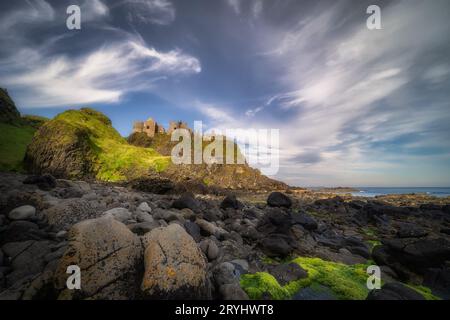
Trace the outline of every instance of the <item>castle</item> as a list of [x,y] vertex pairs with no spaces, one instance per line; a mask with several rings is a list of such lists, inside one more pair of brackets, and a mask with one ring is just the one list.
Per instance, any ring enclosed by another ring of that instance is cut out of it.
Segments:
[[[163,126],[159,124],[151,118],[146,121],[138,121],[134,122],[133,127],[133,133],[145,133],[149,137],[153,137],[157,134],[165,134],[166,132]],[[191,129],[188,126],[186,122],[178,121],[171,121],[169,124],[169,128],[166,134],[172,134],[173,131],[177,129],[188,129],[191,133]]]

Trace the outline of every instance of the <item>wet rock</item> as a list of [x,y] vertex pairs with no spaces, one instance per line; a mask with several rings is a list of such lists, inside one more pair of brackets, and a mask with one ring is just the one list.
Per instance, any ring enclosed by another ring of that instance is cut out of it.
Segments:
[[280,192],[272,192],[269,196],[267,200],[267,204],[270,206],[275,207],[281,207],[290,208],[292,205],[292,200],[286,195]]
[[[87,220],[74,225],[69,232],[70,241],[64,255],[59,261],[55,278],[55,287],[61,291],[59,298],[64,299],[82,298],[103,299],[133,299],[135,295],[139,266],[142,254],[142,248],[139,239],[125,225],[110,217],[102,217],[97,219]],[[81,290],[66,290],[67,267],[71,265],[76,265],[80,267],[83,280]]]
[[45,174],[40,176],[40,175],[29,176],[22,182],[25,184],[32,184],[37,185],[39,189],[46,191],[49,191],[55,188],[57,184],[56,179],[52,176],[48,174]]
[[27,205],[26,205],[16,208],[9,212],[8,217],[11,220],[31,220],[36,218],[36,210],[33,206]]
[[381,289],[377,290],[371,290],[366,300],[426,300],[421,294],[414,290],[400,283],[386,283]]
[[308,277],[307,271],[302,268],[296,263],[289,263],[287,264],[282,264],[274,266],[269,267],[269,273],[277,280],[279,284],[283,286],[290,282]]
[[172,207],[178,209],[182,210],[180,209],[188,208],[195,212],[198,210],[199,206],[198,202],[195,198],[191,193],[184,193],[178,199],[173,202]]
[[153,230],[145,236],[145,252],[144,256],[145,262],[145,271],[141,286],[141,289],[146,298],[173,299],[206,299],[210,298],[210,293],[206,270],[206,263],[200,250],[192,238],[177,224],[172,224],[165,228],[160,228]]

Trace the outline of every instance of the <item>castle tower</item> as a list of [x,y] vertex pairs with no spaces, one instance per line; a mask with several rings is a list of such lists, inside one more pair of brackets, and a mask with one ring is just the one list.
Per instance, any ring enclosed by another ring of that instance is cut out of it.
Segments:
[[179,129],[186,129],[190,131],[191,133],[191,131],[186,122],[178,121],[171,121],[169,125],[168,134],[172,134],[174,130]]

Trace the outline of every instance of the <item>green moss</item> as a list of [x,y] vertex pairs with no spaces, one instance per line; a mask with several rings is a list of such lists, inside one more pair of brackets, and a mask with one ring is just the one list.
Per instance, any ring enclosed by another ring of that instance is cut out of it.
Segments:
[[442,299],[432,294],[432,293],[431,289],[424,286],[413,285],[411,284],[405,284],[412,289],[417,291],[419,293],[424,296],[426,300],[442,300]]
[[26,149],[32,138],[35,131],[33,127],[22,124],[18,125],[7,124],[5,123],[0,123],[0,171],[13,171],[20,172],[24,171],[23,165],[23,161]]
[[261,299],[267,293],[272,299],[279,300],[288,299],[290,296],[288,290],[280,286],[276,279],[268,273],[264,272],[260,272],[253,274],[244,274],[241,278],[240,283],[241,287],[245,290],[248,295],[250,299]]
[[318,258],[299,257],[291,261],[298,264],[308,272],[308,278],[293,281],[282,287],[274,277],[267,273],[246,274],[241,277],[241,286],[247,293],[251,299],[260,299],[264,294],[268,294],[274,299],[288,299],[297,293],[300,289],[311,286],[316,287],[319,285],[329,288],[335,294],[338,299],[347,300],[361,300],[366,298],[369,292],[366,286],[367,276],[366,270],[368,266],[364,264],[352,265],[347,265],[339,263],[326,261]]

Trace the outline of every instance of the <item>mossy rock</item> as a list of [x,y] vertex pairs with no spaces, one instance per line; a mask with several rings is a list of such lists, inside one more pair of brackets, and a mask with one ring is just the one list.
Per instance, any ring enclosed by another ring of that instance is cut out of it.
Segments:
[[151,171],[158,172],[164,171],[169,164],[170,158],[162,156],[152,149],[133,146],[128,144],[126,140],[113,128],[110,119],[98,111],[87,108],[77,110],[69,110],[60,114],[40,127],[33,138],[27,150],[25,161],[27,168],[34,172],[41,173],[50,173],[57,177],[76,179],[93,178],[104,181],[122,181],[137,178]]

